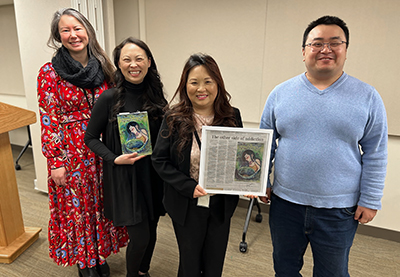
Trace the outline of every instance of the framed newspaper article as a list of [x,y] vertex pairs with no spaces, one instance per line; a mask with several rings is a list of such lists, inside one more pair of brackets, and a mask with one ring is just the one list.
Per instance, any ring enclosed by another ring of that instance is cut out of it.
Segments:
[[270,156],[273,133],[273,130],[228,127],[202,126],[202,143],[200,160],[199,183],[208,193],[219,194],[252,195],[265,196],[266,192]]

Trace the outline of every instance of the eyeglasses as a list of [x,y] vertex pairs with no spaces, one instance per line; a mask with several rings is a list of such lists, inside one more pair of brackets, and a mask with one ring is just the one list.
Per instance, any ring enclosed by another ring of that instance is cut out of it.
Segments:
[[348,43],[345,41],[333,41],[325,43],[319,41],[315,41],[304,45],[310,47],[312,52],[318,52],[323,50],[326,44],[330,50],[335,50],[339,48],[343,43]]

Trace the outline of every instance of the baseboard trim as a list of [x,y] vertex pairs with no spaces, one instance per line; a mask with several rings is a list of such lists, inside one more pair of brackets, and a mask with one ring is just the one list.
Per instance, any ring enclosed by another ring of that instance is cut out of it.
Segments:
[[[365,225],[360,224],[357,231],[357,234],[365,235],[370,236],[376,238],[384,239],[396,242],[400,242],[400,232],[373,226]],[[248,209],[249,203],[248,199],[244,199],[240,198],[239,201],[238,206],[244,208]],[[269,213],[269,205],[260,202],[260,206],[262,214],[263,213]],[[253,209],[257,209],[255,208],[253,207]]]
[[400,232],[395,231],[382,228],[373,226],[359,224],[359,226],[357,230],[357,234],[367,235],[372,237],[384,239],[400,243]]

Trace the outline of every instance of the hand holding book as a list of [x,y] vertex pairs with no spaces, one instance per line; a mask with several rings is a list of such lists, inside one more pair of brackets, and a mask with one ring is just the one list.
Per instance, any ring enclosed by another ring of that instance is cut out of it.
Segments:
[[121,165],[132,165],[137,161],[145,157],[144,155],[140,156],[138,156],[138,153],[134,152],[136,153],[127,154],[123,154],[119,156],[114,160],[114,164]]

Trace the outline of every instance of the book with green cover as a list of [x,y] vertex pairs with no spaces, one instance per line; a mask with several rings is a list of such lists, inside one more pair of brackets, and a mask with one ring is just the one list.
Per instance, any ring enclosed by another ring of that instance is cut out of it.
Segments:
[[150,130],[147,111],[142,112],[126,113],[121,113],[117,115],[118,127],[121,141],[122,151],[123,154],[128,154],[136,152],[140,155],[152,155],[152,148],[150,134]]

